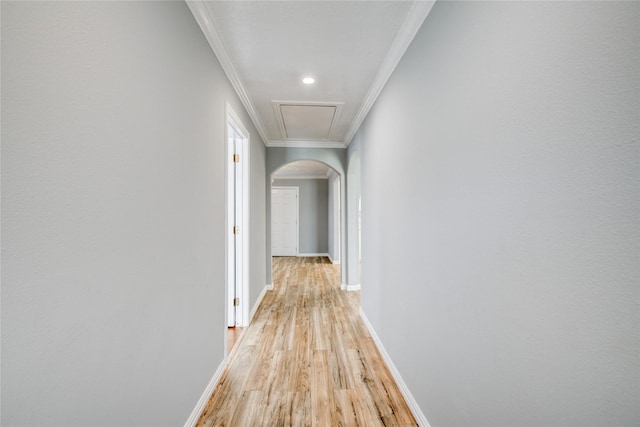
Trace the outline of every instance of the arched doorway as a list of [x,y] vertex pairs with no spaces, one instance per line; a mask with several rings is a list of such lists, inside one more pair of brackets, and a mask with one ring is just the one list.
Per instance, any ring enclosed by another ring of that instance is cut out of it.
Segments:
[[316,160],[305,159],[288,162],[272,172],[270,178],[270,208],[268,208],[271,239],[270,240],[271,257],[278,256],[295,256],[299,257],[312,256],[328,257],[333,264],[342,264],[342,189],[342,178],[340,173],[326,163]]
[[265,225],[266,231],[266,270],[267,288],[272,287],[271,244],[271,184],[272,174],[287,164],[300,160],[313,160],[323,163],[331,168],[340,178],[340,236],[339,240],[341,267],[341,285],[346,286],[347,281],[346,274],[348,259],[346,245],[346,183],[345,164],[346,154],[345,150],[330,148],[283,147],[282,147],[268,147],[266,154],[266,212],[267,220]]

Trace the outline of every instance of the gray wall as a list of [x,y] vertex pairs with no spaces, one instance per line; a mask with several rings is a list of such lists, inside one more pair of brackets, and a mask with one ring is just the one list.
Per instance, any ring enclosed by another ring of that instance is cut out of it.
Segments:
[[57,426],[175,426],[184,424],[224,356],[225,180],[224,132],[225,104],[228,100],[252,133],[251,209],[261,214],[252,217],[252,291],[265,284],[264,246],[265,172],[265,148],[184,2],[38,2],[2,2],[2,425]]
[[640,218],[639,92],[640,84],[640,2],[437,2],[361,128],[362,151],[363,249],[362,306],[431,426],[640,426],[639,264]]
[[331,260],[337,260],[338,253],[334,250],[335,246],[335,238],[334,234],[336,225],[334,216],[333,212],[334,208],[334,197],[335,197],[333,189],[334,185],[334,180],[333,175],[327,181],[327,187],[328,191],[327,200],[328,201],[327,206],[328,233],[327,234],[327,252]]
[[328,179],[280,179],[273,182],[272,187],[286,186],[291,187],[298,187],[299,191],[299,245],[298,252],[302,255],[307,254],[324,253],[328,253]]
[[358,203],[361,196],[361,170],[359,153],[361,152],[361,134],[356,134],[349,146],[348,151],[347,194],[347,233],[348,261],[347,280],[349,285],[353,285],[360,284],[361,280],[360,275],[360,265],[361,261],[359,244],[358,221]]

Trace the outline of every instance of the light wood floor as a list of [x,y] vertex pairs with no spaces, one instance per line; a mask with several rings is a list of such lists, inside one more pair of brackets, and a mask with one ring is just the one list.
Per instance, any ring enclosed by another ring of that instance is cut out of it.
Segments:
[[235,345],[238,341],[244,329],[243,327],[233,327],[227,329],[227,355],[229,355],[232,351]]
[[198,422],[197,426],[269,426],[315,426],[322,427],[345,426],[413,426],[417,425],[366,328],[359,316],[359,292],[340,291],[340,270],[325,258],[298,258],[278,257],[273,259],[274,290],[267,293],[251,324],[246,328],[232,352],[228,366]]

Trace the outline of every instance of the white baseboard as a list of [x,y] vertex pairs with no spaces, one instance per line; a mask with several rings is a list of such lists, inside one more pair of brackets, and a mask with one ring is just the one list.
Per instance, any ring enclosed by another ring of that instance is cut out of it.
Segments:
[[334,260],[329,253],[328,255],[327,255],[331,263],[335,265],[340,265],[341,263],[340,259]]
[[225,359],[219,366],[209,383],[205,389],[199,400],[185,424],[184,427],[193,427],[195,426],[211,396],[216,386],[219,382],[226,367],[227,363],[227,359]]
[[328,253],[298,253],[297,257],[327,257],[329,256]]
[[349,284],[347,285],[346,286],[346,290],[349,291],[357,291],[361,290],[361,284]]
[[274,289],[274,285],[272,284],[267,284],[265,287],[265,288],[267,291],[272,290]]
[[255,303],[250,312],[249,320],[249,324],[252,322],[253,318],[263,299],[266,293],[269,289],[268,288],[269,285],[266,285],[262,290]]
[[348,285],[344,283],[342,284],[341,285],[341,290],[342,290],[346,291],[348,286]]
[[365,325],[369,331],[384,360],[410,409],[419,427],[431,427],[408,388],[376,333],[361,307],[360,310],[360,315]]

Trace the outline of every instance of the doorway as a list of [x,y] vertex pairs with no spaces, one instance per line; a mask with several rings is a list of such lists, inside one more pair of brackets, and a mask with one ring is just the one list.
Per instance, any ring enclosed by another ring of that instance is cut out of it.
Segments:
[[[341,285],[347,282],[342,277],[346,270],[342,257],[347,256],[344,246],[345,238],[343,200],[345,193],[343,186],[344,182],[341,172],[324,161],[309,159],[296,159],[274,168],[270,175],[271,181],[268,204],[268,248],[270,252],[268,278],[273,279],[273,257],[284,256],[311,257],[325,257],[340,270]],[[297,248],[297,252],[292,249],[294,245],[288,245],[289,249],[283,249],[280,239],[283,234],[280,229],[283,215],[279,213],[281,203],[277,192],[284,187],[298,187],[298,201]]]
[[227,327],[247,326],[249,319],[248,271],[249,263],[249,223],[248,219],[249,205],[249,132],[231,108],[227,103],[226,110],[227,192]]
[[273,187],[271,200],[272,238],[272,256],[298,256],[298,237],[299,207],[298,203],[299,191],[298,187]]

